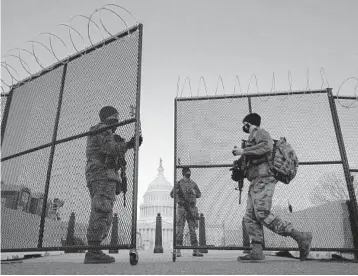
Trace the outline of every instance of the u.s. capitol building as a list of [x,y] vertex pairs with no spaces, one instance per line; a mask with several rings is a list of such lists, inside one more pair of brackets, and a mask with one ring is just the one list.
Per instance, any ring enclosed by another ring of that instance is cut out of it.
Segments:
[[165,177],[161,158],[158,170],[158,174],[154,180],[149,185],[143,197],[143,202],[140,206],[140,210],[137,225],[137,231],[141,234],[142,240],[142,246],[146,249],[152,249],[155,245],[155,239],[156,217],[159,212],[162,218],[162,245],[164,249],[172,248],[173,242],[173,199],[169,196],[173,186]]

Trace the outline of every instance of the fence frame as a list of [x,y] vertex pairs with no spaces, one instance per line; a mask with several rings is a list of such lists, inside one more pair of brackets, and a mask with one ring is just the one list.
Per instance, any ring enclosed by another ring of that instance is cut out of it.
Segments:
[[[209,168],[232,167],[232,164],[197,165],[187,164],[181,164],[177,157],[177,138],[178,102],[187,101],[194,101],[222,99],[244,98],[248,98],[248,102],[249,112],[252,113],[251,98],[258,97],[271,97],[294,94],[294,95],[311,94],[327,94],[331,114],[340,154],[341,160],[327,161],[299,162],[299,165],[315,165],[338,164],[342,164],[344,174],[349,197],[347,203],[349,207],[349,219],[350,221],[354,248],[311,248],[311,251],[334,251],[354,253],[354,258],[358,260],[358,213],[357,200],[354,191],[353,182],[350,173],[353,172],[358,172],[358,169],[350,169],[344,143],[343,135],[341,130],[339,118],[336,107],[335,99],[340,99],[357,100],[356,97],[342,96],[333,96],[331,87],[326,89],[311,91],[300,91],[288,93],[286,92],[253,94],[229,95],[186,97],[176,97],[174,100],[174,183],[177,183],[177,170],[184,167],[197,168]],[[173,254],[172,258],[175,263],[176,257],[176,249],[199,249],[222,250],[244,250],[248,248],[242,246],[228,246],[230,247],[220,246],[211,247],[205,246],[181,246],[176,244],[176,189],[174,189],[174,205],[173,228]],[[265,247],[264,251],[298,251],[298,248],[280,247]]]
[[[137,255],[136,250],[137,203],[138,197],[138,168],[140,125],[140,105],[141,83],[143,24],[140,23],[132,27],[109,38],[99,42],[94,45],[79,52],[52,65],[52,70],[43,69],[39,74],[29,77],[11,87],[9,93],[0,96],[6,98],[6,102],[1,125],[1,145],[2,145],[5,132],[8,127],[7,122],[8,116],[11,106],[11,101],[14,90],[30,81],[35,79],[62,66],[63,68],[55,121],[52,139],[51,142],[14,154],[1,158],[1,162],[26,154],[50,147],[50,152],[47,169],[45,188],[38,238],[38,244],[36,248],[1,248],[1,252],[63,251],[76,249],[80,250],[95,249],[127,249],[131,250],[131,254]],[[43,241],[47,203],[53,162],[55,149],[57,145],[91,135],[113,127],[123,126],[135,123],[135,135],[136,145],[134,149],[134,155],[132,209],[131,242],[125,245],[116,245],[84,246],[77,245],[71,246],[57,246],[43,247]],[[132,34],[138,30],[138,54],[137,59],[138,63],[137,70],[137,77],[135,116],[134,118],[122,121],[96,131],[90,131],[57,140],[57,133],[61,112],[62,99],[65,83],[68,63],[80,57],[106,45]]]

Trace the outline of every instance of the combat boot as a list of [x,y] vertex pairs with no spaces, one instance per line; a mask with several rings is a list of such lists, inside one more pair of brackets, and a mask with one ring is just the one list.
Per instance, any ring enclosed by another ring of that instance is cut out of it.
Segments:
[[98,251],[88,251],[85,256],[84,263],[87,264],[92,264],[107,263],[111,263],[115,262],[115,258],[107,255],[101,251],[100,250]]
[[[107,255],[105,253],[98,249],[89,249],[85,255],[84,263],[86,264],[90,264],[90,263],[94,264],[95,263],[111,263],[115,262],[115,258]],[[89,242],[89,245],[95,246],[99,246],[100,244],[100,242]]]
[[176,257],[181,257],[181,250],[180,249],[176,249]]
[[200,253],[199,249],[194,249],[193,252],[192,256],[193,255],[195,257],[203,257],[203,255],[204,254]]
[[312,233],[310,232],[300,232],[294,229],[293,229],[290,235],[293,239],[295,239],[298,244],[299,249],[300,253],[300,260],[302,261],[306,260],[310,252],[311,245],[312,239]]
[[265,256],[263,253],[263,248],[261,243],[252,243],[252,248],[251,252],[247,255],[238,257],[237,260],[243,262],[253,262],[251,263],[258,262],[265,262]]

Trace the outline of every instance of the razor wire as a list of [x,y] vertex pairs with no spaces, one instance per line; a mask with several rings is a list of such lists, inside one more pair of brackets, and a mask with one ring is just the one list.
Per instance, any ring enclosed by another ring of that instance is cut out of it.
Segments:
[[[269,92],[264,92],[259,89],[259,81],[256,72],[252,74],[249,79],[246,91],[249,95],[253,85],[256,91],[250,94],[260,96],[260,100],[267,102],[271,97],[279,94],[284,96],[279,99],[281,101],[287,100],[290,95],[294,95],[297,98],[302,98],[305,94],[310,93],[315,90],[310,87],[311,80],[310,75],[310,70],[307,68],[306,75],[306,85],[305,89],[293,90],[293,78],[290,70],[287,71],[287,78],[288,88],[283,91],[276,90],[276,77],[275,72],[272,73],[271,86]],[[197,86],[197,90],[196,97],[210,96],[223,96],[229,98],[231,102],[234,97],[241,96],[245,94],[243,90],[242,83],[243,83],[239,76],[240,75],[235,75],[231,93],[225,89],[226,86],[222,76],[218,76],[216,82],[215,88],[210,94],[207,84],[207,82],[204,76],[200,76]],[[337,104],[345,108],[354,108],[358,106],[358,77],[353,77],[353,76],[346,79],[342,82],[340,84],[335,92],[335,97],[338,99]],[[179,76],[177,80],[176,91],[176,97],[183,97],[183,95],[188,94],[193,98],[193,91],[192,86],[194,85],[194,81],[187,75],[184,80]],[[321,79],[321,84],[320,89],[316,89],[318,91],[330,86],[323,67],[321,67],[319,72]],[[342,95],[343,86],[347,86],[348,82],[354,82],[355,86],[350,91],[353,96],[346,96]],[[220,86],[223,92],[223,93],[219,95],[218,93]],[[344,99],[350,99],[349,103],[345,103]],[[184,91],[190,91],[187,93]]]
[[[57,35],[55,31],[42,32],[34,39],[25,42],[26,47],[19,47],[11,49],[2,57],[1,67],[5,70],[1,77],[1,87],[3,95],[9,93],[12,87],[25,83],[40,75],[53,69],[54,63],[65,64],[69,62],[71,56],[78,55],[85,55],[88,50],[98,49],[102,47],[104,42],[109,38],[118,39],[117,34],[112,33],[104,21],[105,13],[110,13],[117,17],[124,26],[124,33],[127,33],[126,40],[131,34],[131,26],[137,26],[139,23],[133,14],[122,6],[115,4],[107,4],[95,10],[88,16],[84,15],[76,15],[71,17],[68,23],[63,23],[59,24],[54,28],[67,28],[68,31],[65,38]],[[86,34],[79,32],[80,26],[75,25],[74,20],[80,17],[85,24]],[[65,50],[61,58],[59,54],[59,50],[54,47],[55,41],[58,41]],[[40,48],[55,61],[46,61],[45,56],[39,54]],[[96,42],[94,38],[95,33],[90,31],[95,26],[96,34],[100,34],[100,41]],[[124,15],[129,16],[135,22],[128,22],[124,19]],[[75,36],[80,39],[83,45],[79,45],[75,40]],[[48,38],[46,42],[41,41],[42,37]],[[29,65],[31,60],[34,66]],[[85,37],[88,41],[86,45]],[[14,65],[18,62],[17,67]],[[24,77],[20,77],[22,74]]]

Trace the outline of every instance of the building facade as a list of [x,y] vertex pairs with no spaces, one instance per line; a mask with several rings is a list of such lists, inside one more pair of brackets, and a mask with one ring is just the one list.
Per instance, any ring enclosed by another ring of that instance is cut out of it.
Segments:
[[162,247],[168,249],[172,248],[173,242],[173,212],[174,208],[173,203],[173,199],[169,196],[173,186],[165,177],[161,158],[158,170],[158,175],[149,185],[143,197],[143,202],[140,206],[139,216],[137,226],[137,230],[141,235],[144,249],[153,249],[155,245],[156,218],[158,213],[160,213],[162,218]]

